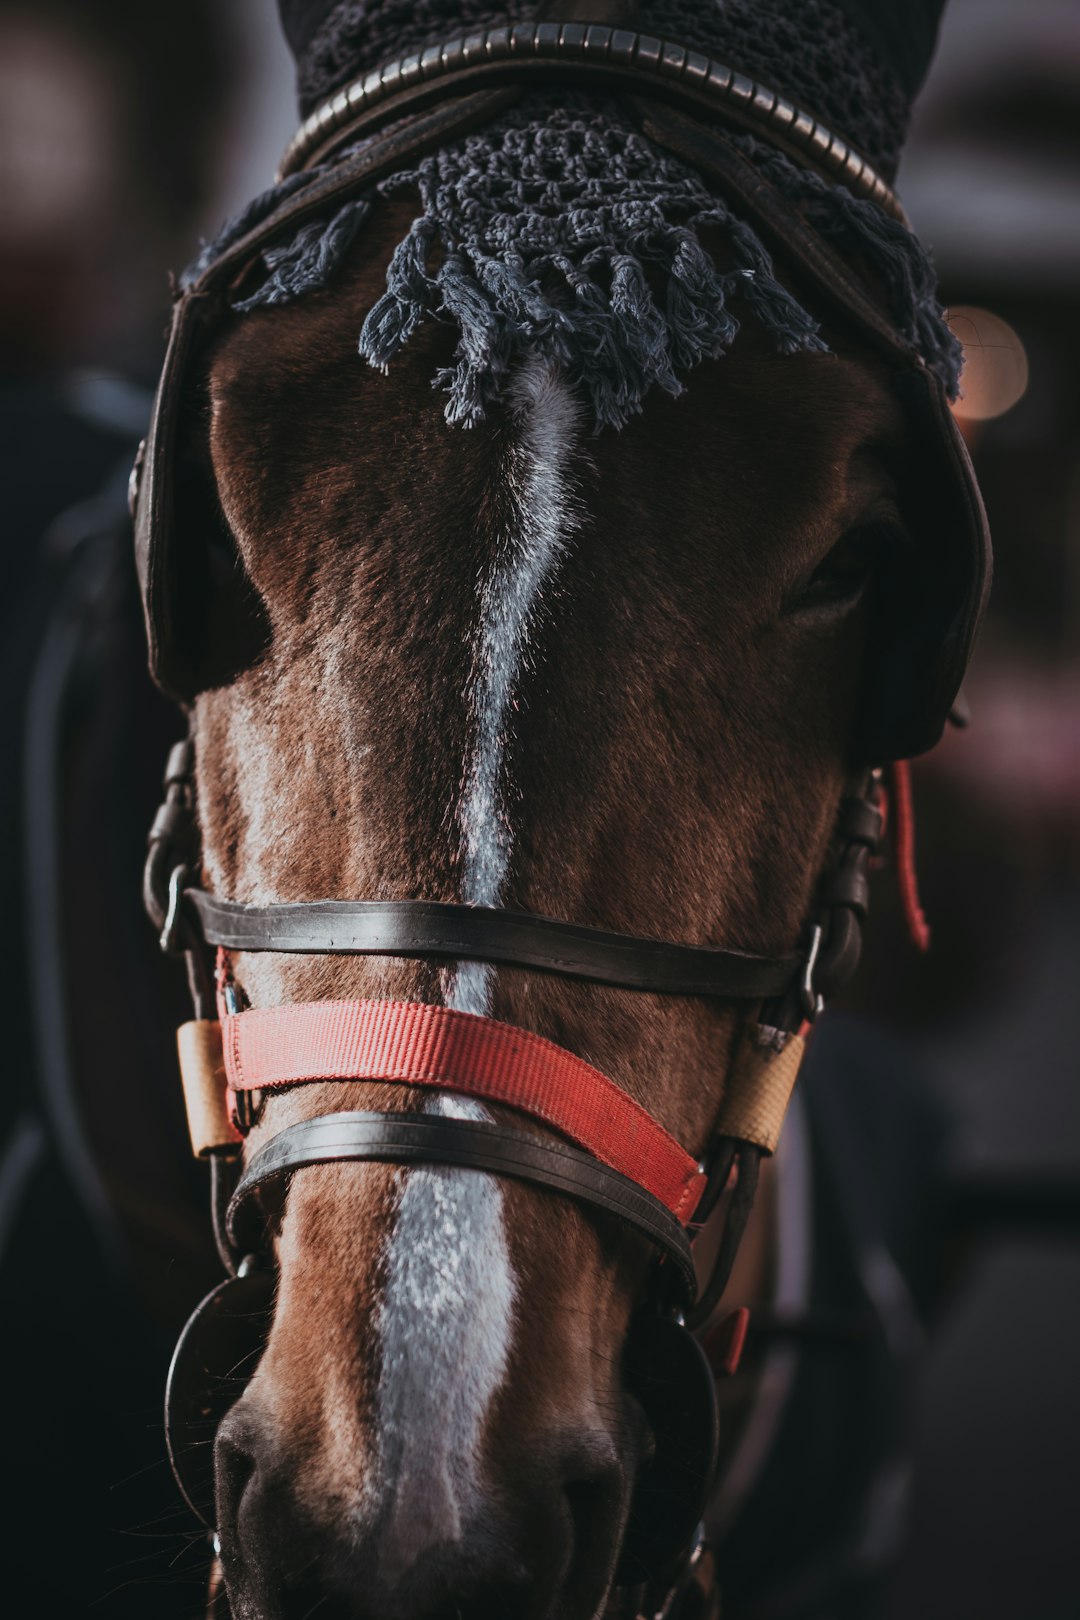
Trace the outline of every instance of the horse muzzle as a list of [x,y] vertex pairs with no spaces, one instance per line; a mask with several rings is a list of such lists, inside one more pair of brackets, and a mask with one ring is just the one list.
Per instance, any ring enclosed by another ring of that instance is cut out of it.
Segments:
[[528,1444],[526,1454],[507,1457],[480,1502],[447,1501],[437,1479],[378,1479],[379,1463],[372,1461],[373,1484],[353,1507],[339,1492],[306,1490],[293,1455],[255,1391],[244,1388],[265,1348],[273,1311],[275,1275],[250,1259],[203,1301],[184,1330],[170,1370],[166,1416],[170,1454],[187,1501],[207,1525],[217,1527],[235,1620],[288,1620],[311,1611],[365,1620],[432,1620],[513,1614],[523,1620],[595,1614],[609,1586],[663,1588],[692,1540],[713,1472],[716,1441],[714,1376],[696,1340],[673,1317],[644,1313],[632,1323],[623,1358],[624,1417],[615,1436],[575,1422]]

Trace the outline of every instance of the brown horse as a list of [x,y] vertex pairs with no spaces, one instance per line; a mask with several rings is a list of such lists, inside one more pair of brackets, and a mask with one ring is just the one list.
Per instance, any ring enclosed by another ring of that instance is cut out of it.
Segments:
[[[822,309],[827,352],[779,353],[749,321],[725,357],[699,364],[682,399],[652,393],[622,431],[597,434],[564,365],[523,345],[484,417],[468,433],[449,425],[429,379],[452,362],[456,331],[424,325],[383,374],[356,363],[355,332],[384,289],[387,263],[416,211],[408,198],[380,202],[332,286],[292,304],[226,318],[204,358],[206,424],[192,429],[259,623],[252,651],[231,647],[226,624],[210,657],[229,672],[193,695],[204,886],[249,906],[364,896],[503,907],[639,936],[729,945],[774,957],[800,948],[864,726],[869,665],[888,618],[887,588],[906,596],[929,563],[917,489],[920,447],[880,352]],[[266,1352],[216,1436],[217,1526],[231,1610],[241,1620],[313,1614],[582,1620],[634,1612],[635,1595],[613,1583],[634,1486],[654,1438],[622,1375],[626,1332],[649,1279],[649,1248],[617,1222],[535,1188],[465,1168],[319,1164],[298,1175],[271,1214],[278,1287]],[[224,965],[232,991],[255,1009],[348,997],[441,1005],[543,1035],[595,1065],[698,1158],[706,1157],[744,1015],[729,1001],[628,991],[481,961],[233,951]],[[373,1079],[288,1086],[267,1094],[244,1144],[247,1158],[293,1123],[338,1109],[413,1109],[413,1090]],[[767,1175],[730,1299],[745,1302],[768,1292],[772,1182]],[[511,1109],[444,1092],[436,1107],[453,1116],[521,1122]],[[726,244],[701,235],[722,266]]]
[[[222,343],[211,368],[213,466],[224,509],[274,630],[269,658],[197,706],[204,864],[215,890],[250,901],[298,901],[321,894],[467,899],[471,868],[513,852],[497,889],[500,902],[628,932],[788,949],[800,935],[842,790],[866,621],[861,609],[881,525],[900,525],[894,478],[904,432],[886,390],[866,357],[778,359],[747,336],[726,361],[700,371],[685,405],[657,402],[619,435],[590,442],[559,376],[524,362],[508,408],[463,440],[423,391],[442,334],[421,342],[384,378],[357,368],[348,338],[381,284],[385,255],[373,239],[356,271],[322,305],[246,318]],[[433,1590],[489,1591],[506,1613],[592,1615],[602,1602],[642,1444],[620,1401],[619,1354],[644,1263],[640,1251],[535,1190],[474,1183],[466,1171],[399,1172],[376,1166],[314,1169],[294,1184],[279,1239],[280,1293],[267,1355],[218,1440],[223,1546],[253,1613],[274,1613],[272,1594],[311,1561],[366,1589],[410,1583],[419,1614]],[[420,963],[257,956],[234,966],[255,1007],[346,995],[447,1002],[546,1034],[613,1076],[691,1150],[705,1152],[735,1025],[725,1008],[541,979],[520,969],[441,969]],[[355,1085],[274,1095],[251,1142],[329,1107],[389,1107],[384,1089]]]

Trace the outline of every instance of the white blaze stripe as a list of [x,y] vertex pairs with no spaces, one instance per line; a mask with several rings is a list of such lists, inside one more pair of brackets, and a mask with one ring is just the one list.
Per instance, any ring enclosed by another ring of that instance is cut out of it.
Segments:
[[[473,1172],[439,1168],[409,1171],[393,1231],[379,1316],[382,1360],[377,1406],[379,1475],[377,1493],[387,1514],[379,1539],[379,1578],[393,1587],[425,1548],[461,1539],[479,1495],[479,1453],[487,1407],[505,1375],[516,1286],[502,1224],[502,1193],[496,1181]],[[461,1117],[483,1117],[484,1109],[467,1099],[446,1098],[440,1110]]]
[[478,905],[498,905],[509,861],[511,837],[500,801],[503,755],[511,699],[523,663],[541,589],[555,571],[576,513],[567,470],[575,421],[574,402],[551,368],[534,361],[517,377],[511,396],[518,422],[519,434],[506,459],[505,475],[514,516],[500,539],[500,553],[482,592],[483,609],[474,690],[476,741],[461,809],[465,898]]
[[[382,1360],[377,1406],[379,1477],[376,1488],[386,1514],[380,1541],[380,1577],[391,1584],[411,1565],[422,1548],[459,1539],[480,1496],[479,1463],[487,1412],[505,1376],[511,1342],[516,1285],[504,1228],[502,1187],[497,1179],[471,1171],[441,1168],[408,1172],[386,1261],[386,1282],[378,1313]],[[475,905],[501,903],[513,842],[505,805],[505,748],[512,699],[523,667],[527,667],[530,636],[543,588],[552,578],[578,516],[570,470],[577,423],[577,407],[554,367],[533,360],[525,364],[510,394],[518,428],[504,467],[511,517],[499,539],[495,564],[483,587],[472,696],[475,730],[460,812],[463,865],[462,898]],[[484,1015],[490,1008],[491,965],[462,961],[449,977],[447,1005]],[[481,1104],[458,1096],[439,1096],[429,1107],[462,1118],[488,1118]]]

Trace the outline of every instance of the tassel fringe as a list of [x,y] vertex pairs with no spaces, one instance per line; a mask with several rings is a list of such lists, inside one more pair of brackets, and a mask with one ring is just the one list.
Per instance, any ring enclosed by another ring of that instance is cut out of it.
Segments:
[[[359,335],[359,355],[383,371],[424,321],[453,324],[460,335],[451,365],[437,372],[432,385],[447,393],[446,420],[471,427],[498,398],[516,359],[525,351],[558,363],[592,411],[594,428],[619,427],[641,410],[651,388],[679,396],[686,371],[729,350],[744,318],[761,327],[781,354],[827,349],[815,320],[777,279],[770,255],[752,228],[706,191],[698,175],[651,145],[609,107],[526,103],[491,128],[429,157],[263,253],[267,278],[235,307],[239,313],[293,301],[332,283],[379,195],[419,191],[420,212],[388,263],[385,291],[367,315]],[[885,288],[899,326],[956,395],[960,351],[936,302],[931,262],[912,234],[872,205],[804,171],[750,136],[737,143],[822,232],[866,260]],[[297,176],[257,199],[204,250],[181,282],[187,286],[219,254],[264,219],[310,175]],[[725,243],[729,264],[721,271],[697,234],[706,226]]]

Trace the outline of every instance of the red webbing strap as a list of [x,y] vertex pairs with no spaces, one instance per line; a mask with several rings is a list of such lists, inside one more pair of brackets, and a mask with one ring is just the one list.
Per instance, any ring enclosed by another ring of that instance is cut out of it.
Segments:
[[609,1078],[578,1057],[541,1036],[507,1024],[442,1006],[398,1001],[358,1000],[305,1003],[228,1015],[222,1020],[226,1074],[233,1090],[246,1091],[323,1080],[373,1080],[443,1088],[512,1106],[541,1120],[654,1195],[684,1224],[691,1218],[706,1181],[696,1162],[648,1113]]
[[931,931],[920,901],[915,856],[914,811],[909,761],[901,760],[892,763],[890,770],[898,887],[906,926],[913,944],[921,951],[926,952],[930,947]]

